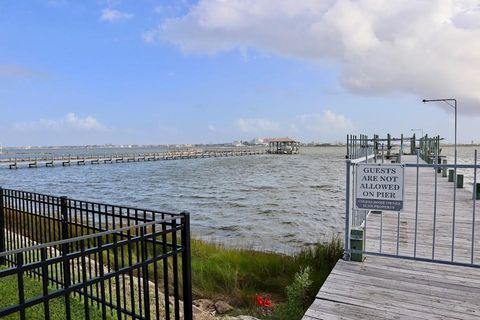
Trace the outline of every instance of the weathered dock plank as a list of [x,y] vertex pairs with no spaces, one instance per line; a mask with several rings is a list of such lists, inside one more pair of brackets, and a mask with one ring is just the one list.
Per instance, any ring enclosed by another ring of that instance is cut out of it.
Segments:
[[[369,256],[363,263],[339,261],[318,294],[316,299],[303,319],[443,319],[475,319],[480,317],[480,289],[478,281],[480,280],[480,270],[475,268],[448,265],[386,257]],[[449,274],[451,278],[446,278],[444,274]]]
[[[418,173],[418,203],[417,199],[417,168],[406,168],[405,175],[404,211],[400,213],[388,212],[377,214],[370,213],[364,223],[366,252],[381,254],[402,255],[411,259],[370,255],[362,262],[339,261],[317,295],[314,302],[306,313],[303,319],[473,319],[480,318],[480,268],[414,260],[412,258],[469,264],[473,263],[478,265],[480,261],[480,239],[476,232],[472,247],[472,227],[480,232],[480,219],[476,219],[473,224],[474,212],[478,213],[480,209],[480,200],[475,205],[475,212],[472,191],[465,189],[454,189],[455,185],[430,168],[419,168]],[[403,156],[402,163],[413,163],[417,161],[415,156]],[[455,226],[453,229],[453,203],[454,191],[456,191],[455,214]],[[452,257],[452,238],[454,230],[454,253]],[[437,183],[437,192],[435,198],[435,183]],[[435,228],[435,240],[433,233]]]

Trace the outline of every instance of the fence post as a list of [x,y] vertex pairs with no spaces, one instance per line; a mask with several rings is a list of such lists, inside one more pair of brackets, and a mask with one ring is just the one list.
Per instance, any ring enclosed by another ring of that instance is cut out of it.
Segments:
[[185,216],[182,218],[183,222],[183,226],[181,234],[181,239],[183,248],[182,259],[182,272],[183,288],[184,320],[193,320],[192,294],[191,266],[191,259],[190,236],[190,213],[185,211],[181,213]]
[[344,249],[344,255],[343,259],[347,261],[351,260],[350,259],[350,249],[349,245],[350,227],[350,175],[351,161],[347,159],[346,164],[346,189],[345,200],[346,198],[345,207],[345,226]]
[[349,152],[350,147],[349,149],[349,135],[347,135],[347,139],[346,148],[347,150],[346,155],[346,159],[349,159],[350,155]]
[[[68,216],[67,197],[64,196],[60,197],[61,221],[62,240],[65,240],[69,238],[68,223]],[[63,243],[62,246],[62,260],[64,276],[64,286],[67,290],[70,286],[70,262],[67,256],[69,252],[69,243]],[[65,314],[66,320],[70,320],[71,318],[70,296],[68,292],[65,295]]]
[[[4,208],[3,193],[3,189],[4,188],[0,187],[0,253],[6,252],[5,251],[6,238],[5,235],[5,225]],[[5,259],[4,257],[0,257],[0,265],[5,265]]]
[[62,240],[65,240],[69,238],[68,225],[68,214],[67,201],[68,197],[63,196],[61,198],[60,196],[61,222]]

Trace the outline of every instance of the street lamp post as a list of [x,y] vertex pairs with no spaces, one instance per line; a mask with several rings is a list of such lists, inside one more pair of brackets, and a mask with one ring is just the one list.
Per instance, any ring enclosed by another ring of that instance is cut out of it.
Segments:
[[[457,176],[457,100],[453,98],[448,98],[446,99],[424,99],[421,101],[425,103],[430,102],[443,102],[454,108],[455,112],[455,133],[454,166],[454,183],[453,206],[453,211],[452,232],[452,236],[451,259],[452,263],[454,259],[455,239],[455,224],[456,202]],[[455,102],[452,106],[451,102]]]
[[[454,161],[455,167],[457,164],[457,100],[453,98],[448,98],[446,99],[424,99],[421,101],[425,103],[430,102],[443,102],[454,108],[455,112],[455,129],[454,156]],[[454,105],[453,105],[449,102],[454,102]]]

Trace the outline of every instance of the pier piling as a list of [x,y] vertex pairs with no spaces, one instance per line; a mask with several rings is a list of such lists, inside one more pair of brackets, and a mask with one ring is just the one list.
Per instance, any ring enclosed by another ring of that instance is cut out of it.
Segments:
[[[448,168],[444,167],[442,169],[442,177],[447,177],[447,169]],[[442,163],[445,165],[447,164],[447,160],[445,158]]]
[[453,169],[448,169],[448,182],[454,182],[454,178],[455,170]]
[[95,155],[71,156],[73,155],[53,157],[28,158],[20,159],[15,158],[5,159],[0,159],[0,168],[18,169],[19,168],[30,168],[47,167],[79,165],[95,165],[99,164],[133,162],[168,160],[205,158],[222,157],[228,157],[267,154],[267,150],[254,149],[250,150],[197,150],[172,150],[160,153],[125,154]]
[[464,176],[463,174],[457,174],[457,178],[456,180],[457,182],[456,187],[459,188],[463,188]]

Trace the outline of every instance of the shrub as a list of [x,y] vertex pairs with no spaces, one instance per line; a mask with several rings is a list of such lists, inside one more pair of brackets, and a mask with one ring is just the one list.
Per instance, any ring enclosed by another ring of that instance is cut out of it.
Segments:
[[294,279],[293,283],[286,287],[287,301],[285,304],[279,306],[275,311],[273,318],[276,319],[287,319],[292,320],[297,319],[301,319],[303,315],[305,308],[308,307],[309,302],[308,295],[308,290],[312,284],[312,280],[310,279],[311,269],[310,267],[306,267],[306,268],[296,273]]

